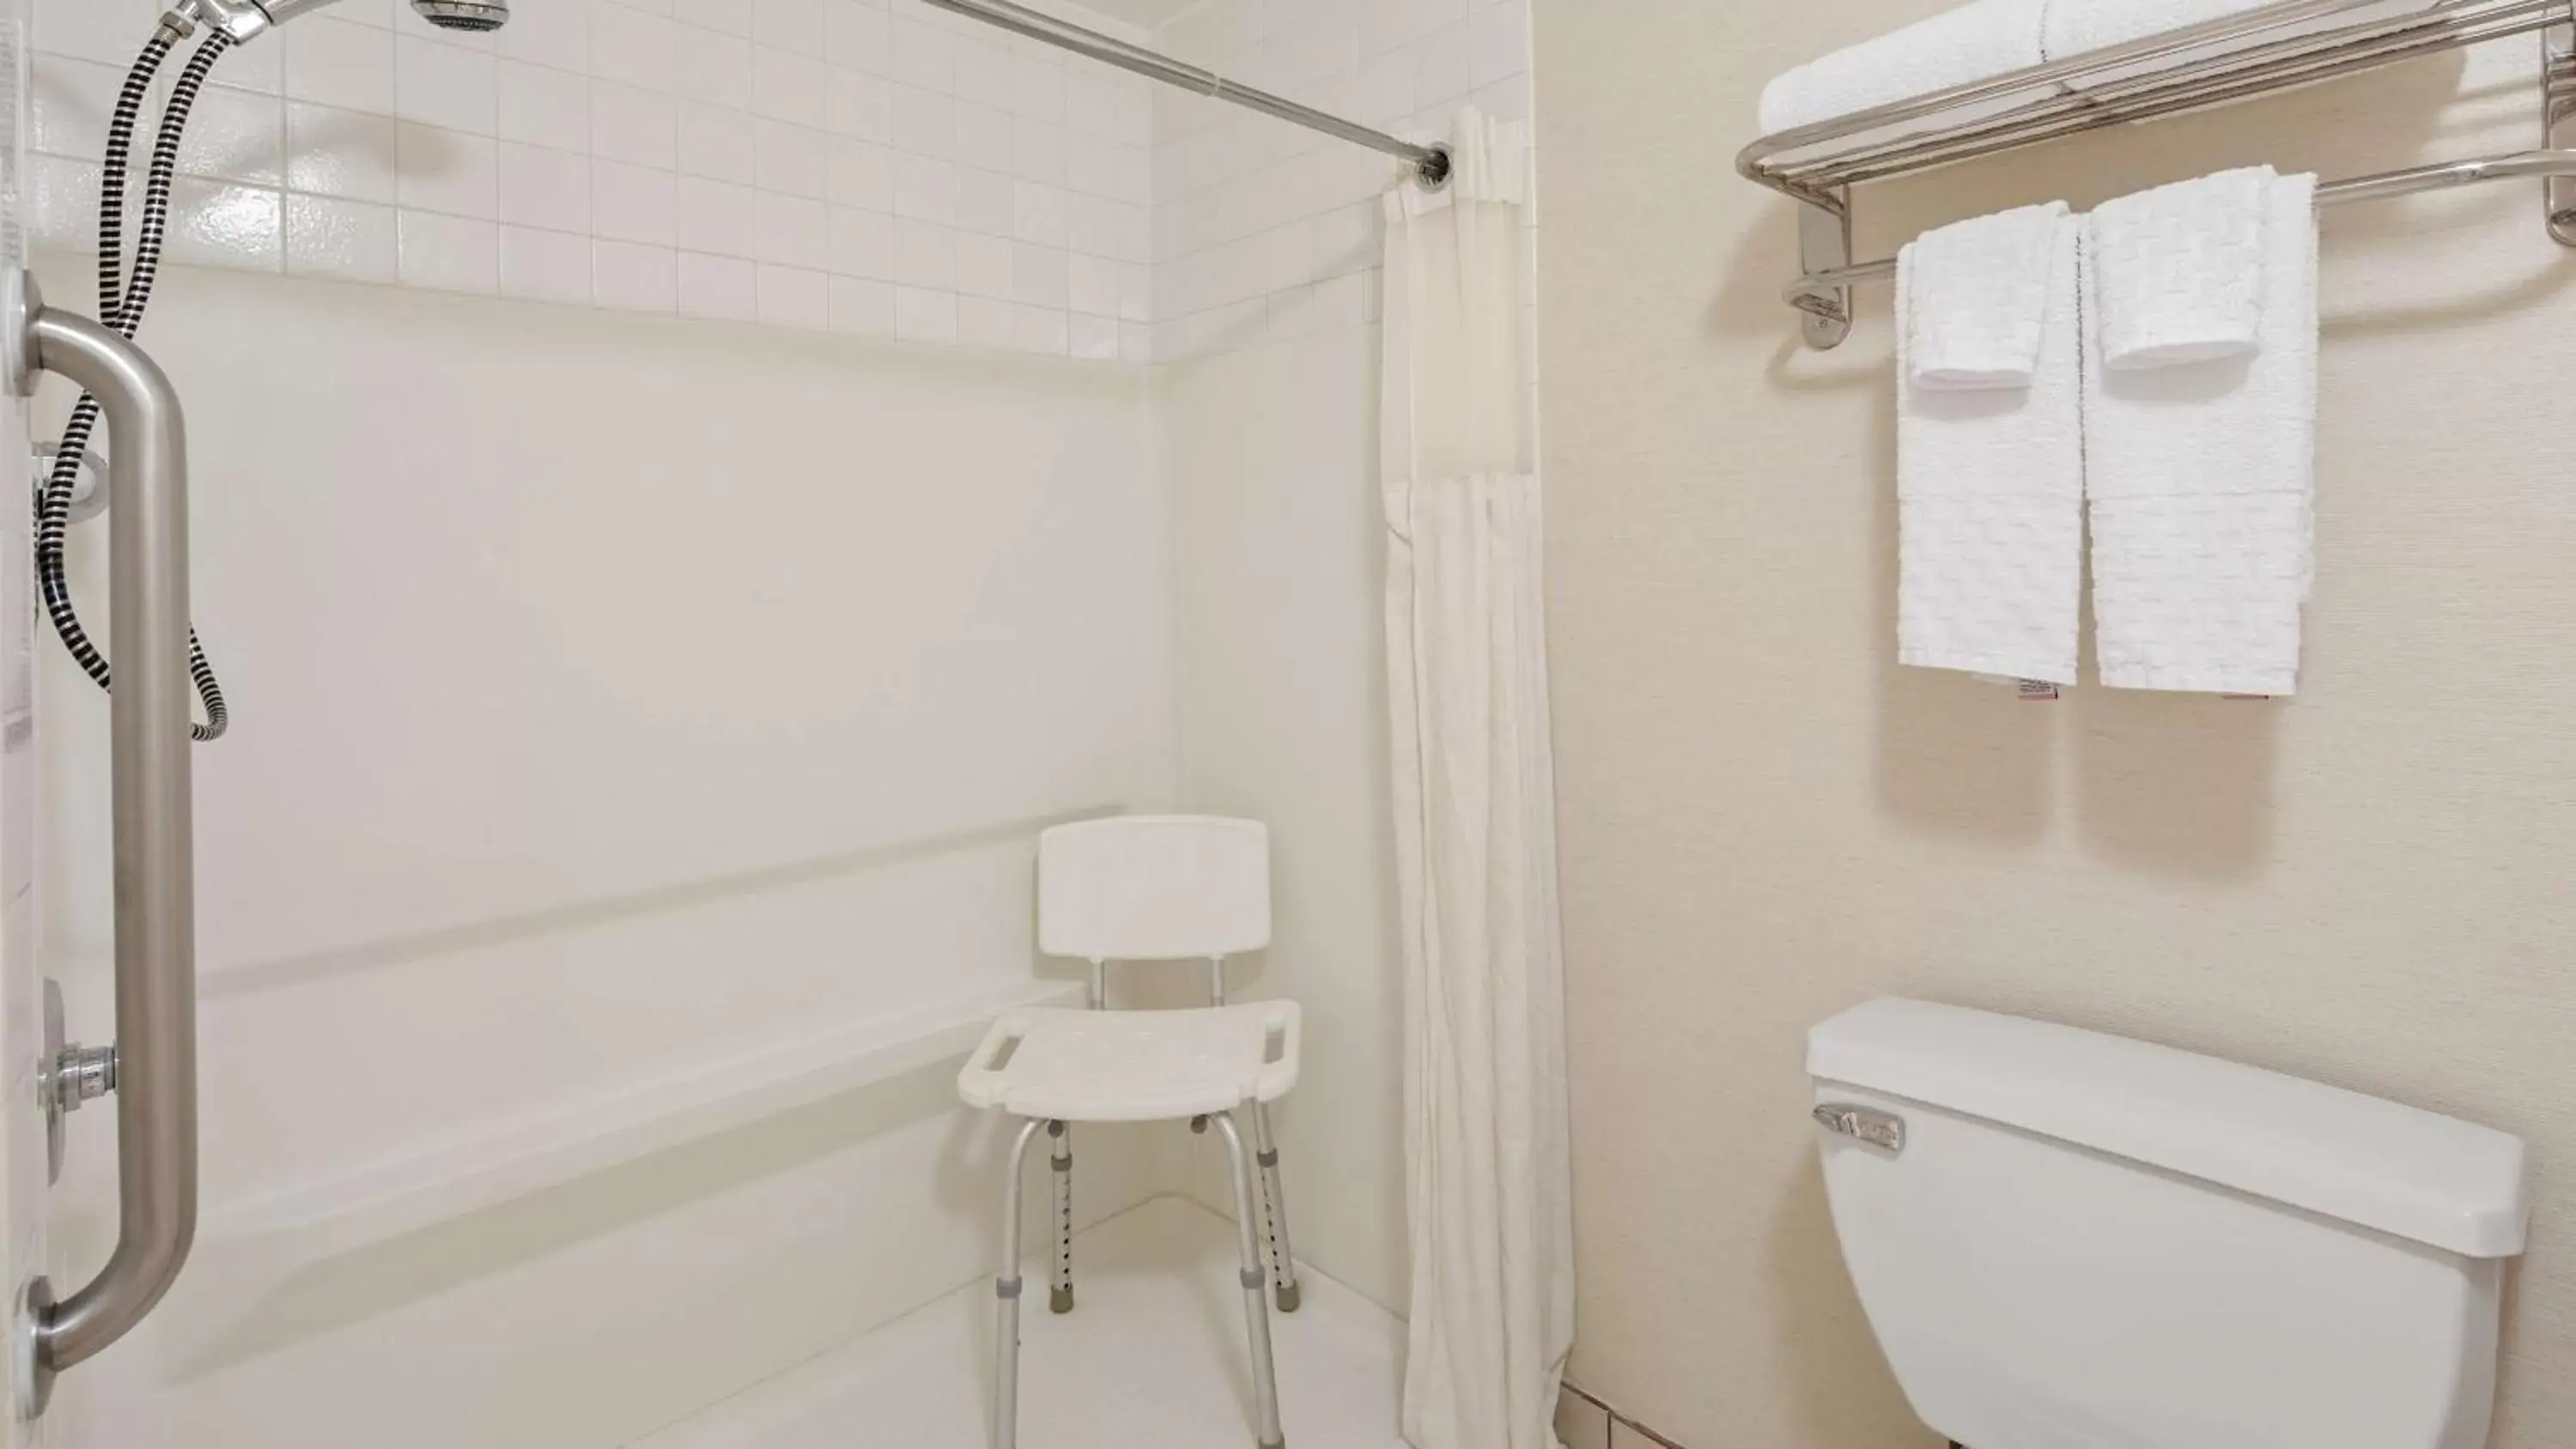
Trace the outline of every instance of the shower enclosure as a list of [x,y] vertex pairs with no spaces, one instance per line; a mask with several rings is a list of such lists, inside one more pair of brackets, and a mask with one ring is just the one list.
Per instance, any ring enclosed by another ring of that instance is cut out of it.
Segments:
[[[111,535],[155,533],[132,485],[94,518],[49,496],[0,572],[0,1026],[19,1083],[1,1129],[13,1285],[49,1280],[71,1318],[48,1336],[30,1294],[1,1444],[152,1449],[873,1443],[854,1384],[916,1443],[979,1438],[983,1347],[944,1349],[945,1313],[992,1268],[1002,1144],[953,1087],[958,1058],[1000,1011],[1079,999],[1080,976],[1034,958],[1030,857],[1046,827],[1121,811],[1224,807],[1269,819],[1282,846],[1281,953],[1236,976],[1331,1023],[1335,1060],[1277,1123],[1290,1157],[1336,1164],[1298,1238],[1317,1271],[1280,1346],[1289,1429],[1303,1373],[1366,1386],[1337,1409],[1381,1425],[1403,1297],[1368,381],[1376,201],[1401,167],[1445,159],[1407,136],[1488,75],[1463,32],[1353,34],[1342,64],[1430,77],[1366,101],[1282,58],[1310,41],[1109,0],[1125,19],[975,0],[206,2],[137,89],[120,249],[131,278],[148,222],[173,262],[132,329],[94,282],[102,156],[163,6],[150,0],[12,0],[6,262],[100,347],[131,329],[185,409],[191,569],[110,570]],[[1073,1378],[1095,1418],[1172,1409],[1234,1424],[1232,1380],[1149,1362],[1131,1384],[1085,1346],[1135,1311],[1201,1342],[1188,1284],[1214,1242],[1219,1292],[1238,1296],[1220,1216],[1231,1209],[1186,1142],[1085,1134],[1075,1220],[1101,1281],[1028,1355],[1033,1411]],[[153,473],[150,432],[111,404],[96,437],[67,430],[76,388],[47,378],[0,456],[85,441],[98,469]],[[143,709],[194,828],[125,830],[113,718]],[[139,841],[194,838],[194,923],[127,865]],[[1158,256],[1157,210],[1176,220],[1265,197]],[[154,124],[183,93],[194,108],[156,195]],[[49,1186],[39,1062],[58,1080],[64,1160]],[[60,985],[65,1042],[47,1049],[43,980]]]

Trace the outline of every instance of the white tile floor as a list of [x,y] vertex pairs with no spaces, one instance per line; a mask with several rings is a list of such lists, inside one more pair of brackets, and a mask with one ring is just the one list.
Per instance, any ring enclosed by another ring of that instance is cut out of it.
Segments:
[[[1060,1319],[1047,1312],[1044,1266],[1032,1266],[1024,1314],[1021,1449],[1251,1449],[1255,1436],[1232,1224],[1185,1200],[1165,1197],[1102,1225],[1076,1240],[1078,1311]],[[639,1442],[632,1449],[984,1449],[994,1318],[992,1286],[985,1280]],[[1303,1306],[1297,1315],[1272,1315],[1286,1439],[1296,1449],[1401,1449],[1396,1427],[1404,1330],[1398,1320],[1338,1283],[1302,1268]]]

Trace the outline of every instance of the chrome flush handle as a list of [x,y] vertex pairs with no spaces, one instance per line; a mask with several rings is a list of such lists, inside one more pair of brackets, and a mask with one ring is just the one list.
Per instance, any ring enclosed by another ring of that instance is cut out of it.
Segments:
[[1901,1153],[1905,1147],[1906,1129],[1904,1119],[1893,1114],[1853,1104],[1827,1103],[1813,1108],[1812,1117],[1828,1130],[1895,1153]]

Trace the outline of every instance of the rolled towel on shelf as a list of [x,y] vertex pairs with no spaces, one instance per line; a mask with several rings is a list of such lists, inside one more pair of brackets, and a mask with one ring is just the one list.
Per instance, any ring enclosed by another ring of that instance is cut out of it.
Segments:
[[2278,174],[2267,166],[2227,171],[2105,202],[2095,211],[2086,260],[2093,277],[2100,359],[2111,371],[2189,363],[2251,353],[2258,347],[2263,297],[2265,222]]
[[[2279,0],[1978,0],[1827,55],[1774,78],[1760,97],[1759,126],[1766,135],[1846,117],[1871,109],[2265,8]],[[2433,9],[2441,0],[2354,0],[2350,5],[2261,32],[2100,71],[2073,83],[2075,89],[2089,89],[2160,71],[2179,62],[2294,37],[2338,31]],[[2026,92],[1998,98],[1981,109],[2002,114],[2032,99]],[[1970,107],[1953,122],[1975,118],[1981,108]]]
[[[2279,0],[2046,0],[2043,24],[2043,52],[2050,61],[2062,60],[2264,8]],[[2074,89],[2083,90],[2163,69],[2186,57],[2204,57],[2302,35],[2325,33],[2430,9],[2438,0],[2357,0],[2351,5],[2247,37],[2207,45],[2090,75],[2074,83]]]
[[1761,95],[1759,123],[1764,133],[1773,134],[1988,79],[2041,63],[2042,0],[1979,0],[1820,58],[1773,79]]
[[1899,267],[1910,272],[1909,301],[1903,320],[1909,331],[1908,365],[1914,382],[1925,389],[1958,390],[2032,386],[2051,292],[2052,256],[2069,209],[2062,201],[1972,219],[1927,232],[1903,249]]
[[2049,226],[2041,331],[2030,383],[2023,388],[1927,389],[1916,381],[1913,353],[1926,338],[1914,300],[1942,293],[1950,279],[1927,275],[1926,254],[1909,247],[1898,274],[1899,658],[1906,665],[2069,685],[2076,676],[2082,563],[2083,450],[2078,277],[2079,219],[2059,214]]
[[[2259,351],[2176,366],[2115,370],[2103,364],[2099,330],[2087,328],[2084,406],[2097,642],[2102,682],[2112,687],[2267,696],[2296,693],[2304,607],[2312,575],[2318,331],[2315,177],[2277,177],[2268,185]],[[2099,317],[2100,275],[2086,268],[2087,314]]]

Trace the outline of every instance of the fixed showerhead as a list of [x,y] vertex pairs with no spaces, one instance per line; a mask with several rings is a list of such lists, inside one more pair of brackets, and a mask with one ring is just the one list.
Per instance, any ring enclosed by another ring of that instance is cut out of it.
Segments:
[[412,8],[431,25],[453,31],[486,32],[500,29],[509,19],[508,0],[411,0]]
[[[330,4],[333,0],[176,0],[170,16],[183,32],[190,26],[202,23],[227,34],[236,43],[244,42],[273,27]],[[509,20],[509,0],[409,0],[415,12],[431,25],[450,31],[481,33],[499,29]]]

